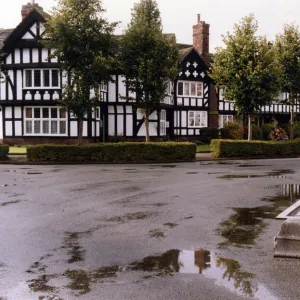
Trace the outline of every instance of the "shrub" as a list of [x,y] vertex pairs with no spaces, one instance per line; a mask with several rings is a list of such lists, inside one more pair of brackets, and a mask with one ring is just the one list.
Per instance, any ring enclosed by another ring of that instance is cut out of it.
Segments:
[[0,159],[6,159],[9,152],[9,146],[5,144],[0,144]]
[[119,163],[142,162],[166,162],[187,161],[191,161],[195,159],[196,149],[196,145],[192,143],[177,143],[169,142],[167,143],[120,143],[92,144],[79,146],[77,145],[42,145],[32,146],[28,148],[27,153],[28,160],[32,162],[63,162],[92,163]]
[[230,139],[229,129],[227,128],[221,128],[220,131],[220,135],[221,139]]
[[262,124],[261,130],[262,128],[263,138],[264,140],[268,140],[269,139],[269,135],[272,130],[274,129],[274,125],[272,124],[264,124],[263,126]]
[[229,130],[229,139],[238,140],[244,139],[243,138],[243,127],[237,123],[235,122],[229,122],[225,124],[224,128]]
[[[263,134],[262,129],[258,126],[254,124],[252,126],[252,140],[263,140]],[[244,130],[244,136],[243,134],[244,139],[248,139],[248,126],[246,126],[242,129]]]
[[199,131],[200,135],[199,139],[203,142],[210,143],[212,139],[216,139],[219,138],[219,129],[215,128],[208,127],[204,128],[201,128]]
[[274,156],[289,155],[300,155],[300,139],[297,140],[284,142],[262,141],[225,140],[212,140],[211,145],[212,153],[214,157],[242,157],[265,156],[270,157]]
[[280,127],[277,126],[277,127],[272,130],[269,135],[269,139],[273,141],[279,141],[288,140],[288,137],[285,131],[285,130]]
[[300,138],[300,122],[295,122],[294,127],[294,138]]

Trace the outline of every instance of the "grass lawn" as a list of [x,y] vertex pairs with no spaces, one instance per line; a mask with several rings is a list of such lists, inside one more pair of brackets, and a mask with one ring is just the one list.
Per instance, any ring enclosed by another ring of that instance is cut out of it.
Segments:
[[209,143],[208,145],[197,145],[197,153],[210,153],[211,151]]
[[26,155],[27,151],[27,148],[25,147],[10,147],[9,150],[9,155]]

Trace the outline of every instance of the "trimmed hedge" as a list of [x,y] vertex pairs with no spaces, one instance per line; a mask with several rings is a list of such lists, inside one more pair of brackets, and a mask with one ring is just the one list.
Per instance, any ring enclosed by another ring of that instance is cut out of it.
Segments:
[[264,124],[263,126],[262,124],[261,130],[262,128],[263,136],[264,140],[268,140],[269,139],[269,135],[270,133],[274,128],[274,124]]
[[206,143],[210,143],[212,139],[216,139],[219,138],[219,129],[217,128],[207,127],[199,129],[199,134],[200,132],[199,140]]
[[196,145],[192,143],[186,143],[167,142],[163,143],[110,143],[81,145],[44,145],[30,146],[27,150],[27,156],[29,161],[34,162],[62,162],[69,163],[73,162],[80,163],[124,163],[163,162],[170,162],[191,161],[195,159],[196,149]]
[[9,146],[5,144],[0,144],[0,159],[6,159],[9,152]]
[[211,145],[212,153],[213,157],[219,158],[222,157],[248,157],[263,156],[267,157],[278,156],[300,155],[300,139],[297,140],[284,142],[251,141],[235,140],[212,140]]
[[243,135],[244,133],[243,128],[244,127],[235,122],[227,122],[224,126],[224,128],[228,130],[229,134],[229,138],[235,140],[239,140],[243,139]]
[[[252,124],[252,140],[263,140],[263,133],[262,129],[258,126],[254,124]],[[244,126],[243,131],[244,129],[244,135],[243,137],[246,141],[248,138],[248,126]]]

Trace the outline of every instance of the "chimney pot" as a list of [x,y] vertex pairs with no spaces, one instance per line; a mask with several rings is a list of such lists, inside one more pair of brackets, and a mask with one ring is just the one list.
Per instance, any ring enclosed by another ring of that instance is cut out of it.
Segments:
[[199,25],[201,21],[201,15],[199,13],[197,16],[197,21]]

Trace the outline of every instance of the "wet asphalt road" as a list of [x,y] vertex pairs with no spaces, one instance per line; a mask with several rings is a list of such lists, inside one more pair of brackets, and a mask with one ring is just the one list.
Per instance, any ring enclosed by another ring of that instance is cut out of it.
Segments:
[[273,240],[283,222],[273,218],[300,196],[300,180],[300,159],[280,160],[231,161],[221,164],[204,162],[164,165],[15,166],[0,165],[0,300],[65,300],[74,299],[129,300],[133,299],[162,300],[173,299],[206,300],[265,299],[269,300],[288,299],[300,299],[299,273],[300,260],[278,259],[273,258]]

